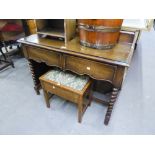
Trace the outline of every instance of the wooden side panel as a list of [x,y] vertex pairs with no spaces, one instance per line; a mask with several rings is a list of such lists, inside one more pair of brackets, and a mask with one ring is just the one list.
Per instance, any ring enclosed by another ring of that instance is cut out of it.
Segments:
[[114,87],[120,89],[122,85],[124,79],[125,73],[126,72],[125,67],[119,66],[118,67],[114,77],[113,82]]
[[74,35],[75,37],[76,27],[76,20],[74,19],[65,19],[64,22],[65,36],[65,40],[66,42],[71,40],[72,38],[73,40]]
[[22,50],[24,54],[25,58],[28,58],[28,54],[25,46],[23,44],[22,46]]

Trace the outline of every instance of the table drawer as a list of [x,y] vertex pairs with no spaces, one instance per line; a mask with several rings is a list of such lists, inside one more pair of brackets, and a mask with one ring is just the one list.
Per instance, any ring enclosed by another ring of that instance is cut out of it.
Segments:
[[65,69],[73,71],[79,74],[86,74],[92,77],[93,78],[100,80],[111,80],[112,82],[112,78],[113,79],[116,68],[117,67],[113,66],[99,62],[94,61],[90,60],[77,57],[71,56],[67,56],[69,55],[65,56],[65,67],[64,67]]
[[44,62],[48,65],[60,66],[60,54],[55,52],[42,49],[38,48],[28,47],[27,45],[26,49],[27,53],[27,57],[30,59],[36,60],[37,61]]

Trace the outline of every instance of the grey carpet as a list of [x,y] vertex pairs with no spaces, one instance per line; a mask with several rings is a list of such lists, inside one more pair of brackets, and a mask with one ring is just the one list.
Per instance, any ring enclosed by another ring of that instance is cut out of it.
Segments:
[[122,90],[116,103],[112,115],[111,120],[108,126],[105,126],[103,122],[107,107],[97,103],[93,102],[84,115],[82,124],[77,123],[77,109],[75,105],[64,101],[64,100],[56,96],[53,97],[51,101],[51,109],[46,108],[42,92],[39,96],[35,94],[33,87],[33,83],[27,62],[24,58],[14,59],[15,65],[15,69],[10,67],[1,72],[0,73],[0,134],[155,134],[155,105],[154,92],[155,58],[155,31],[150,32],[143,32],[134,55],[132,62],[124,83]]

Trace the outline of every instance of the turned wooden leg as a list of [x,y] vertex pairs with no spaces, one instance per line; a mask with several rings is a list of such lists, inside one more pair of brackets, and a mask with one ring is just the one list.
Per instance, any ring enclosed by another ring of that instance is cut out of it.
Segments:
[[46,106],[49,108],[50,108],[49,97],[49,95],[47,91],[43,90],[44,96],[46,102]]
[[40,95],[39,88],[36,75],[34,69],[33,62],[30,60],[28,60],[28,62],[32,76],[32,77],[34,84],[34,89],[37,95]]
[[113,88],[112,94],[111,95],[110,100],[107,111],[104,122],[105,125],[108,125],[110,119],[114,104],[115,104],[119,90],[117,88]]

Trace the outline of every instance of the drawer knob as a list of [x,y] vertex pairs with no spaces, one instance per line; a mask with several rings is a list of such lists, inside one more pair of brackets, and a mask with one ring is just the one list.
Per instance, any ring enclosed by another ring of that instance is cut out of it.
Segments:
[[90,70],[90,67],[87,67],[87,70]]
[[53,89],[55,89],[55,86],[53,86]]

